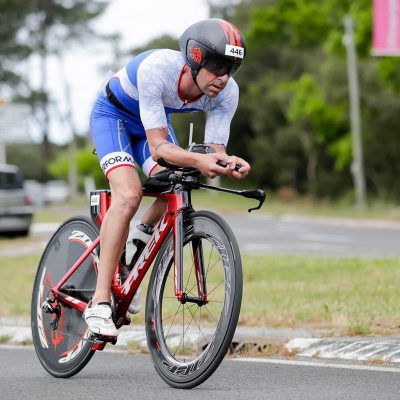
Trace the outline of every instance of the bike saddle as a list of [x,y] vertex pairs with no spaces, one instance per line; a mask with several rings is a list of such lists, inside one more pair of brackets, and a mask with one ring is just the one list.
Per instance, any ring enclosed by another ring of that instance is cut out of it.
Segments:
[[170,189],[172,185],[171,181],[169,178],[172,173],[173,175],[173,171],[167,169],[159,172],[154,175],[146,180],[144,184],[143,189],[145,192],[152,193],[162,192],[166,191]]

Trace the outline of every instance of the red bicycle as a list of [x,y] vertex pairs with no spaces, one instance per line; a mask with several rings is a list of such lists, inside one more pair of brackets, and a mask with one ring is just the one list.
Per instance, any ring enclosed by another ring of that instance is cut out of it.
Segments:
[[[242,292],[242,270],[240,253],[234,234],[225,221],[217,214],[207,211],[194,211],[191,200],[191,190],[204,188],[231,193],[259,200],[259,205],[251,210],[260,208],[265,199],[265,192],[259,189],[237,191],[199,183],[199,170],[176,167],[165,163],[169,168],[148,179],[144,185],[144,196],[162,197],[168,200],[167,211],[157,225],[150,239],[125,280],[121,280],[121,264],[117,266],[112,285],[112,298],[113,320],[118,328],[130,322],[127,310],[132,298],[150,267],[154,263],[148,287],[145,310],[145,321],[148,346],[156,370],[164,381],[175,388],[192,388],[204,382],[218,367],[230,346],[236,327],[240,311]],[[82,317],[83,312],[94,292],[99,264],[99,229],[111,201],[111,193],[107,189],[91,192],[91,220],[83,217],[69,219],[61,225],[50,240],[40,260],[33,289],[31,316],[33,341],[38,358],[45,369],[53,376],[65,378],[76,374],[89,362],[95,351],[104,349],[106,343],[90,333]],[[202,146],[197,149],[192,151],[204,151]]]

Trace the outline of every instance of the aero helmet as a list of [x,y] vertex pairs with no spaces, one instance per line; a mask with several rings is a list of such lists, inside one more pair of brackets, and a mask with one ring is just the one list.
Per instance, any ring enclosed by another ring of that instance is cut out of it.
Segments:
[[204,67],[219,76],[227,74],[231,76],[238,71],[243,61],[246,54],[246,45],[242,34],[234,25],[224,20],[216,18],[212,18],[197,22],[186,29],[179,41],[180,49],[184,57],[186,62],[191,68],[193,78],[195,79],[200,69]]

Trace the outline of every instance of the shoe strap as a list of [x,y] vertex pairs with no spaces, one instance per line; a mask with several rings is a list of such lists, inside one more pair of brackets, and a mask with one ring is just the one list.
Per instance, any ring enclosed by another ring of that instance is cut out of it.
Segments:
[[112,315],[112,311],[110,307],[106,305],[94,305],[96,306],[88,307],[86,310],[85,315],[87,318],[92,317],[98,317],[103,319],[107,319],[111,318]]

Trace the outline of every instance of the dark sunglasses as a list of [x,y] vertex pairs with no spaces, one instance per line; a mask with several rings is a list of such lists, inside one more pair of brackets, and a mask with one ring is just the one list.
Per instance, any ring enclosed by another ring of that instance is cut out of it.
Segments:
[[237,72],[241,65],[241,63],[237,63],[229,61],[230,60],[220,59],[209,59],[204,62],[202,66],[210,72],[217,76],[223,76],[226,74],[231,77],[232,76]]

